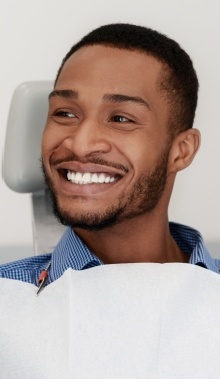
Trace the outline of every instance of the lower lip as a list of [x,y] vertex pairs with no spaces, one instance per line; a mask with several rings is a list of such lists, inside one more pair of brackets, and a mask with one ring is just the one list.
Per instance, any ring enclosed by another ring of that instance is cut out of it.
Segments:
[[105,183],[95,184],[97,183],[89,184],[79,184],[73,183],[69,181],[63,177],[59,175],[59,183],[58,187],[60,191],[65,193],[65,195],[74,196],[83,196],[94,195],[99,194],[106,191],[111,188],[119,182],[119,180],[109,183]]

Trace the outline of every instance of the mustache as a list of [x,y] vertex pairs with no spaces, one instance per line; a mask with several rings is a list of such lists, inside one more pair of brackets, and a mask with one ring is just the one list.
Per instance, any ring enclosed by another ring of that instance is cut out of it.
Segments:
[[130,172],[129,171],[129,168],[122,164],[116,162],[110,161],[108,161],[102,158],[93,156],[83,159],[82,159],[78,157],[73,154],[70,155],[64,158],[55,159],[51,158],[50,160],[50,164],[53,166],[55,166],[62,163],[69,162],[78,162],[83,164],[88,163],[97,164],[113,168],[120,170],[126,173]]

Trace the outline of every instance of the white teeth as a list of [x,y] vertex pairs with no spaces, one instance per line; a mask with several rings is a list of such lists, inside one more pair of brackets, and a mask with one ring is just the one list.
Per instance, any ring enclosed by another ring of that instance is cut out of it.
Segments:
[[108,176],[105,178],[105,183],[109,183],[111,178]]
[[89,183],[91,180],[91,174],[89,173],[84,173],[82,179],[83,182]]
[[67,174],[67,179],[71,182],[77,184],[83,185],[84,184],[88,184],[101,183],[99,184],[106,183],[110,183],[115,181],[117,179],[114,177],[112,177],[104,173],[85,173],[69,171],[68,169]]
[[99,177],[99,183],[104,183],[105,181],[105,177],[106,177],[102,172]]
[[75,175],[75,181],[77,182],[81,182],[82,180],[82,178],[83,174],[79,172],[76,172]]
[[99,182],[98,175],[95,173],[94,172],[91,176],[91,182],[94,183],[98,183]]
[[72,174],[69,170],[67,173],[67,178],[70,182],[72,178]]

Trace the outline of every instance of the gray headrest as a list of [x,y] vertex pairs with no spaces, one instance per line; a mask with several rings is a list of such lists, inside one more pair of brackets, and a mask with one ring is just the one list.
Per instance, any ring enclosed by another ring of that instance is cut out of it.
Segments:
[[3,177],[9,188],[17,192],[24,193],[33,192],[44,188],[44,184],[40,167],[41,147],[41,138],[47,117],[48,103],[48,96],[54,87],[52,81],[37,81],[35,82],[27,82],[20,85],[15,91],[12,100],[9,113],[7,128],[3,162]]

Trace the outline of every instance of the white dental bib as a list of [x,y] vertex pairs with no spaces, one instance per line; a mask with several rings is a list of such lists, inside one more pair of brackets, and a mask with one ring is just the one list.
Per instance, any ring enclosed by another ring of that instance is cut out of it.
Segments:
[[217,274],[193,265],[172,263],[173,264],[126,264],[101,266],[82,271],[67,270],[62,277],[48,286],[36,298],[36,287],[31,284],[9,279],[0,279],[0,379],[7,379],[145,379],[201,379],[220,378],[220,278]]

